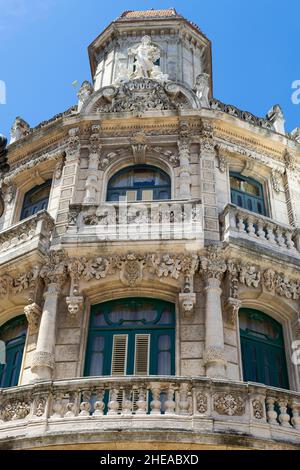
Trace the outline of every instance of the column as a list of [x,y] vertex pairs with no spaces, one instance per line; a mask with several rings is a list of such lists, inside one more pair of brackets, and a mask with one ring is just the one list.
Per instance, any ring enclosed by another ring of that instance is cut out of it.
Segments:
[[46,292],[44,295],[45,300],[41,319],[38,337],[36,350],[34,354],[32,363],[31,370],[35,375],[38,380],[51,380],[54,366],[54,353],[55,345],[56,327],[57,305],[58,302],[59,290],[57,283],[50,283]]
[[211,247],[208,252],[207,257],[203,257],[200,261],[203,275],[205,280],[205,343],[204,360],[207,376],[215,378],[226,378],[226,362],[224,352],[224,338],[223,323],[221,303],[221,280],[226,270],[226,262],[219,256],[217,247]]

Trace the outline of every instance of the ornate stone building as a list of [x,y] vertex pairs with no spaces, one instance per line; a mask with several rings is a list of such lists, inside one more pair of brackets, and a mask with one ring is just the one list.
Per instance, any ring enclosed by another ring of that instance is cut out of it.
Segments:
[[287,134],[281,109],[276,104],[263,119],[216,100],[212,92],[211,43],[198,27],[172,9],[125,12],[95,39],[88,49],[94,83],[83,82],[78,94],[78,105],[32,128],[19,116],[12,126],[10,143],[1,155],[0,282],[0,338],[6,347],[6,363],[0,366],[0,445],[4,448],[143,448],[147,449],[214,448],[300,448],[300,359],[299,355],[300,323],[299,310],[300,288],[300,146],[299,129]]

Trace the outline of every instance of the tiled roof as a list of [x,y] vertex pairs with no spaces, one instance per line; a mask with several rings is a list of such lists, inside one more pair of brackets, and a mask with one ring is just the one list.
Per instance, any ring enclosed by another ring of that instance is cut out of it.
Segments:
[[174,8],[169,8],[171,9],[166,9],[154,10],[154,9],[139,11],[126,11],[121,14],[120,19],[125,18],[149,18],[179,16]]

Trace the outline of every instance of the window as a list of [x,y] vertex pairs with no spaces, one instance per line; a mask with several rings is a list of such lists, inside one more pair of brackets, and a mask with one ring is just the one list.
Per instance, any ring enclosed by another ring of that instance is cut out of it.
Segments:
[[27,330],[27,321],[25,316],[21,315],[11,320],[0,327],[0,340],[5,342],[6,350],[6,364],[0,364],[0,387],[10,387],[18,385],[19,378]]
[[42,184],[43,185],[36,186],[30,190],[25,194],[22,208],[20,221],[33,215],[39,211],[45,209],[47,209],[48,205],[49,198],[51,186],[51,180],[49,180]]
[[271,386],[289,389],[282,327],[280,324],[272,318],[265,314],[257,310],[242,308],[239,313],[241,344],[243,370],[244,380],[262,383]]
[[264,200],[263,188],[262,185],[253,179],[245,177],[239,174],[231,172],[230,175],[231,199],[232,203],[238,206],[253,212],[263,215],[267,215]]
[[130,298],[121,300],[116,300],[92,306],[91,313],[86,361],[85,375],[92,376],[110,375],[114,376],[137,375],[143,376],[152,375],[175,375],[175,322],[174,305],[163,301],[144,298]]
[[118,201],[127,200],[128,202],[139,201],[146,201],[166,199],[170,199],[171,195],[171,186],[170,177],[163,171],[155,167],[144,165],[135,165],[137,166],[128,167],[120,171],[113,176],[108,183],[107,198],[108,201]]

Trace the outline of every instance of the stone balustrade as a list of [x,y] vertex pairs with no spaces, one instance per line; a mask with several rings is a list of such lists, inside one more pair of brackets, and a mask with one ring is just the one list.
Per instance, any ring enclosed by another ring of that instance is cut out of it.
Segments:
[[232,204],[228,204],[224,210],[220,217],[220,221],[222,229],[222,240],[227,241],[230,239],[244,239],[248,241],[253,241],[271,249],[276,249],[292,256],[299,256],[300,249],[299,236],[298,231],[291,227],[277,222],[269,218],[241,208]]
[[176,240],[185,239],[203,239],[203,213],[201,201],[197,200],[187,201],[177,200],[165,201],[134,202],[130,203],[122,202],[111,202],[103,203],[99,206],[91,205],[71,205],[69,216],[68,235],[75,234],[92,237],[95,236],[101,240],[165,240],[172,239]]
[[49,247],[54,226],[54,222],[51,216],[44,209],[36,214],[21,221],[0,232],[0,264],[2,264],[23,254],[23,253],[27,253],[36,248],[41,250],[44,253]]
[[43,435],[44,442],[54,436],[57,442],[58,436],[88,433],[137,430],[141,432],[154,430],[183,431],[193,433],[195,439],[203,434],[210,435],[229,433],[240,434],[251,440],[263,439],[300,444],[300,393],[265,386],[260,384],[211,379],[204,377],[197,378],[162,376],[151,376],[147,377],[97,377],[69,379],[52,382],[38,382],[34,384],[6,389],[0,389],[0,445],[12,438],[17,447],[18,435],[24,447],[32,445]]

